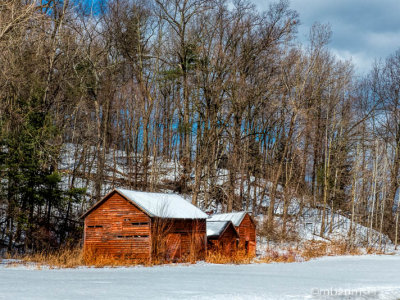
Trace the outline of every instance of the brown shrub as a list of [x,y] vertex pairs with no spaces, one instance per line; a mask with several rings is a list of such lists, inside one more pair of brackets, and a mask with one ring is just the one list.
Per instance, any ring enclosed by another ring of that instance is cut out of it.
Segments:
[[350,247],[346,242],[338,241],[327,242],[323,241],[308,241],[303,244],[303,248],[301,254],[302,257],[306,260],[319,257],[326,256],[331,256],[352,255],[360,255],[361,253],[360,248]]
[[308,241],[304,243],[302,253],[301,251],[301,256],[306,260],[307,260],[314,258],[324,256],[327,254],[327,244],[326,242],[318,241]]
[[56,251],[48,252],[39,252],[31,254],[15,255],[12,257],[23,264],[34,263],[40,268],[40,266],[47,266],[51,268],[73,268],[84,265],[83,253],[82,248],[79,247],[75,248],[67,248]]
[[99,267],[112,266],[110,267],[123,266],[129,266],[149,263],[144,261],[132,260],[128,258],[118,258],[106,255],[100,255],[91,249],[87,249],[83,250],[81,247],[65,248],[50,252],[39,252],[30,254],[7,256],[15,260],[10,265],[34,263],[38,269],[45,266],[51,268],[75,268],[80,266]]
[[272,262],[281,263],[289,263],[296,262],[297,260],[297,252],[295,249],[289,248],[289,249],[279,252],[275,250],[267,250],[266,254],[264,256],[257,260],[257,262],[262,263],[274,263]]
[[248,254],[243,250],[239,250],[230,255],[228,255],[221,249],[216,248],[216,249],[211,250],[207,251],[206,262],[210,263],[219,264],[248,264],[252,262],[253,258],[253,257]]

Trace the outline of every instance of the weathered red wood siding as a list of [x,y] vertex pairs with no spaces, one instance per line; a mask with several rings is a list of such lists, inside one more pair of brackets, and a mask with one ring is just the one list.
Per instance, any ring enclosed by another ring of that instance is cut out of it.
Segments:
[[237,234],[234,227],[230,224],[223,233],[217,238],[209,238],[208,241],[208,249],[211,251],[219,251],[223,253],[224,255],[229,256],[233,256],[235,252],[237,249],[236,245],[238,238]]
[[[162,221],[166,222],[164,235],[166,235],[166,258],[170,260],[178,260],[183,259],[183,260],[191,255],[195,255],[200,260],[205,259],[206,245],[206,220],[200,219],[195,220],[189,219],[165,219]],[[153,225],[158,223],[158,221],[153,221]],[[154,228],[152,232],[158,232]]]
[[84,240],[84,245],[85,249],[91,249],[97,255],[103,255],[117,258],[136,259],[141,260],[150,258],[151,246],[151,219],[144,213],[117,193],[113,193],[102,203],[89,214],[85,217]]
[[246,214],[239,226],[235,227],[238,232],[240,237],[239,240],[239,248],[242,249],[247,249],[248,254],[255,256],[256,252],[256,227],[248,213]]

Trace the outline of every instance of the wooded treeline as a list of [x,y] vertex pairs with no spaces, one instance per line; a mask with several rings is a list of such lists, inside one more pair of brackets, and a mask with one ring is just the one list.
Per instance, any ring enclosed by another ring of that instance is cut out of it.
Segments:
[[[192,196],[193,203],[206,210],[247,210],[267,216],[266,230],[278,231],[283,238],[287,232],[286,224],[292,216],[287,212],[291,201],[296,198],[302,206],[321,207],[323,212],[321,235],[329,231],[327,210],[347,215],[352,221],[388,234],[393,241],[397,238],[400,149],[400,51],[373,66],[371,73],[362,78],[356,76],[351,63],[340,60],[329,51],[330,27],[319,23],[311,28],[308,44],[300,44],[295,37],[300,20],[286,0],[272,3],[267,11],[259,11],[248,1],[204,0],[105,0],[101,1],[35,0],[4,0],[0,4],[0,244],[9,250],[46,249],[79,240],[81,232],[79,215],[114,186],[150,191],[171,190]],[[283,203],[282,222],[276,227],[274,208],[277,202]]]

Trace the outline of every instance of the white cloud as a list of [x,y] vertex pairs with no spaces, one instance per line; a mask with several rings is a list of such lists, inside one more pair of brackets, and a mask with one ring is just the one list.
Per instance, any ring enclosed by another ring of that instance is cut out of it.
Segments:
[[[357,73],[365,73],[370,69],[372,64],[375,59],[384,58],[396,51],[400,46],[400,20],[399,16],[400,8],[400,0],[325,0],[291,0],[291,7],[299,12],[301,24],[299,28],[299,32],[298,37],[301,42],[306,43],[309,30],[313,23],[317,22],[330,24],[333,32],[331,45],[332,52],[341,58],[350,59],[355,64]],[[267,9],[269,4],[275,1],[261,0],[253,0],[260,9]]]
[[365,43],[371,47],[373,47],[377,49],[381,49],[384,51],[388,50],[386,49],[391,49],[394,47],[399,47],[400,45],[400,30],[397,32],[371,32],[364,35]]
[[356,66],[357,70],[355,71],[360,75],[362,75],[367,74],[370,70],[375,58],[368,55],[367,53],[362,51],[358,52],[351,52],[347,50],[336,49],[334,48],[331,50],[333,55],[334,55],[339,59],[343,61],[348,61],[352,62],[354,66]]

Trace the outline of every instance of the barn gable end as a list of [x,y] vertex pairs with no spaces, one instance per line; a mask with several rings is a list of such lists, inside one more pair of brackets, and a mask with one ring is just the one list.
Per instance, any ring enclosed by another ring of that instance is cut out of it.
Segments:
[[244,212],[238,212],[219,214],[212,215],[207,221],[231,221],[234,225],[239,234],[239,248],[245,249],[247,253],[254,256],[256,253],[256,225],[254,221],[251,216],[247,212],[243,211]]
[[150,239],[151,235],[151,218],[129,201],[116,192],[112,192],[101,201],[94,206],[86,215],[84,241],[85,249],[90,249],[95,252],[106,256],[117,257],[123,257],[133,259],[150,259],[151,245]]
[[250,216],[249,214],[246,214],[242,220],[239,226],[235,227],[238,231],[239,235],[239,247],[243,248],[251,255],[255,255],[256,253],[256,228],[255,224],[253,220]]
[[228,256],[232,256],[237,248],[237,243],[239,239],[239,235],[235,227],[231,221],[213,221],[207,220],[207,233],[208,249],[211,251],[216,251]]

